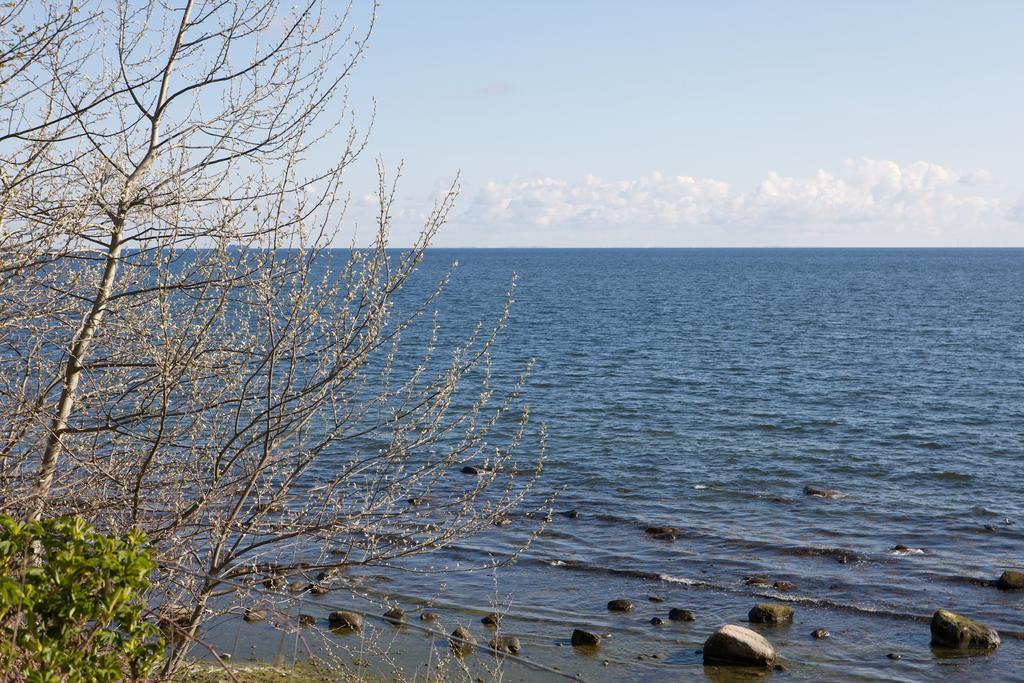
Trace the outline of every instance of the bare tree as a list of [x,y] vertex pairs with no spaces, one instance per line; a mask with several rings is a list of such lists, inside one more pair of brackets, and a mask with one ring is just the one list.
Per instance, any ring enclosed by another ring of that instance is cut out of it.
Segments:
[[[160,599],[187,604],[182,626],[194,636],[214,597],[249,577],[288,569],[388,563],[433,549],[501,521],[530,495],[543,459],[543,431],[531,430],[518,395],[526,372],[499,391],[491,380],[491,352],[509,308],[447,353],[438,349],[438,327],[421,338],[415,364],[402,337],[432,309],[446,277],[417,301],[401,294],[453,204],[456,186],[438,201],[413,248],[398,254],[387,249],[395,190],[381,168],[376,225],[369,242],[331,253],[347,207],[342,175],[366,147],[366,135],[346,103],[345,80],[364,55],[376,7],[358,31],[348,9],[336,14],[330,1],[310,0],[284,11],[272,0],[184,0],[177,6],[154,0],[101,0],[56,7],[16,1],[0,24],[0,490],[4,508],[31,517],[74,512],[113,532],[142,528],[161,555]],[[538,435],[527,474],[519,471],[517,449],[529,433]],[[480,475],[450,477],[472,461]],[[337,150],[330,164],[317,166],[325,148]]]

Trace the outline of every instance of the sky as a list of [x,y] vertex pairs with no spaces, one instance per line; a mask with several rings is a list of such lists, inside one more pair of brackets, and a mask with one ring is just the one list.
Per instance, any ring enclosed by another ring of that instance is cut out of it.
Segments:
[[489,247],[520,246],[1024,246],[1024,3],[987,1],[740,2],[515,0],[506,2],[382,0],[367,56],[349,82],[351,103],[364,116],[376,105],[376,117],[369,150],[348,181],[356,206],[370,209],[375,157],[391,168],[404,161],[395,225],[395,243],[408,243],[438,195],[458,172],[461,197],[435,245]]

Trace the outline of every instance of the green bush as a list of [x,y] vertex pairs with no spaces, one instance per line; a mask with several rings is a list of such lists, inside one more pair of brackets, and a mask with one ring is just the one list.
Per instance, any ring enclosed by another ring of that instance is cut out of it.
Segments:
[[155,568],[142,532],[132,532],[123,540],[102,535],[80,518],[59,518],[23,523],[0,513],[0,670],[15,679],[35,683],[101,683],[146,678],[161,660],[164,647],[157,628],[144,618],[144,593],[149,589],[149,573]]

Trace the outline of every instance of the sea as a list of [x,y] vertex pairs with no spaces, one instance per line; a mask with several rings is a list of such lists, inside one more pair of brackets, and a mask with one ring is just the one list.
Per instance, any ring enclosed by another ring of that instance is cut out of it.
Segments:
[[[461,622],[485,642],[492,632],[479,622],[487,612],[502,612],[501,631],[521,638],[522,652],[503,664],[502,680],[658,681],[662,680],[993,681],[1024,680],[1024,592],[1000,591],[993,583],[1005,569],[1024,570],[1024,249],[431,249],[402,297],[420,299],[457,262],[446,290],[410,336],[408,363],[415,363],[416,336],[438,321],[441,350],[497,319],[515,274],[514,304],[492,354],[495,385],[504,388],[535,358],[520,401],[529,404],[531,428],[518,453],[526,469],[541,451],[535,429],[546,429],[546,454],[536,496],[555,495],[550,523],[514,563],[480,571],[479,565],[510,558],[539,520],[529,515],[398,566],[363,569],[358,589],[308,597],[296,610],[322,617],[334,607],[357,606],[371,613],[397,603],[407,609],[409,626],[400,630],[382,621],[371,628],[411,665],[409,679],[429,679],[420,651],[444,649],[444,634]],[[763,674],[702,665],[701,646],[714,629],[727,622],[752,627],[776,646],[783,669]],[[942,607],[984,622],[1000,631],[1002,645],[992,653],[960,656],[930,648],[929,617]],[[220,647],[237,659],[292,657],[317,648],[236,620],[221,625]],[[748,624],[749,608],[760,602],[786,603],[796,611],[792,625]],[[604,635],[597,651],[579,651],[568,642],[574,627]],[[423,609],[439,613],[444,630],[433,634],[416,619]],[[635,604],[629,613],[610,612],[606,603],[619,597]],[[694,621],[670,622],[669,608],[691,610]],[[655,537],[649,527],[672,527],[675,531]]]

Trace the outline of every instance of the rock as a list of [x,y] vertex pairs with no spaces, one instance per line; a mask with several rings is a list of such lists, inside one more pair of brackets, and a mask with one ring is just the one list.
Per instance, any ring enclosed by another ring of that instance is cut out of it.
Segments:
[[283,577],[274,575],[274,576],[267,576],[263,582],[263,587],[270,589],[277,589],[285,586],[286,583]]
[[576,647],[599,647],[601,640],[599,635],[582,629],[575,629],[572,633],[571,640],[572,645]]
[[405,613],[403,609],[397,606],[391,608],[384,613],[385,620],[396,625],[405,621]]
[[791,623],[793,620],[793,609],[785,605],[766,603],[762,603],[754,606],[748,614],[748,620],[752,623],[778,624],[785,623]]
[[775,589],[781,592],[789,591],[795,587],[795,584],[789,581],[782,580],[774,582],[773,586]]
[[634,609],[633,603],[626,599],[615,599],[607,602],[607,610],[615,612],[628,612]]
[[357,613],[345,610],[332,611],[328,616],[328,621],[331,628],[358,631],[362,629],[364,621],[363,615]]
[[267,611],[263,609],[251,608],[246,608],[243,615],[243,620],[249,623],[253,623],[265,620],[268,615]]
[[440,621],[440,617],[437,613],[425,611],[420,614],[419,619],[425,622],[436,622]]
[[298,618],[298,622],[300,626],[305,627],[314,626],[317,620],[315,616],[308,614],[300,614]]
[[984,624],[946,610],[940,609],[934,613],[930,625],[932,646],[962,649],[994,649],[1000,644],[1000,638],[996,630]]
[[498,635],[489,642],[489,647],[496,652],[500,654],[507,654],[518,655],[521,650],[521,645],[518,637],[506,635]]
[[468,629],[463,626],[458,626],[452,633],[449,638],[449,643],[452,650],[457,656],[464,656],[472,652],[476,644],[476,638],[472,635]]
[[680,621],[691,622],[695,620],[693,613],[689,610],[678,608],[671,608],[668,615],[669,619],[673,621]]
[[830,637],[830,632],[823,628],[819,628],[811,633],[812,637],[816,639],[822,639]]
[[479,475],[479,470],[475,467],[467,465],[462,467],[461,472],[468,475]]
[[488,627],[497,628],[500,624],[501,619],[501,615],[497,613],[489,613],[482,618],[481,621],[482,624]]
[[733,664],[753,666],[770,667],[775,663],[776,655],[773,646],[761,635],[749,629],[736,625],[728,624],[719,628],[705,641],[703,649],[703,664]]
[[826,498],[833,498],[842,497],[844,494],[836,490],[832,490],[814,486],[805,486],[803,490],[804,495],[808,496]]
[[764,577],[758,576],[751,576],[749,577],[745,577],[744,581],[745,585],[767,585],[770,583],[768,579]]
[[1011,570],[1005,570],[996,582],[997,589],[1006,590],[1020,590],[1024,589],[1024,572]]
[[659,617],[655,616],[650,619],[650,623],[655,626],[660,626],[664,624],[665,623],[663,619]]
[[191,621],[193,610],[185,605],[176,603],[172,603],[164,606],[159,612],[158,619],[162,627],[168,627],[187,628]]
[[669,534],[673,534],[676,532],[676,528],[668,526],[656,526],[652,527],[645,528],[645,533],[653,536]]

